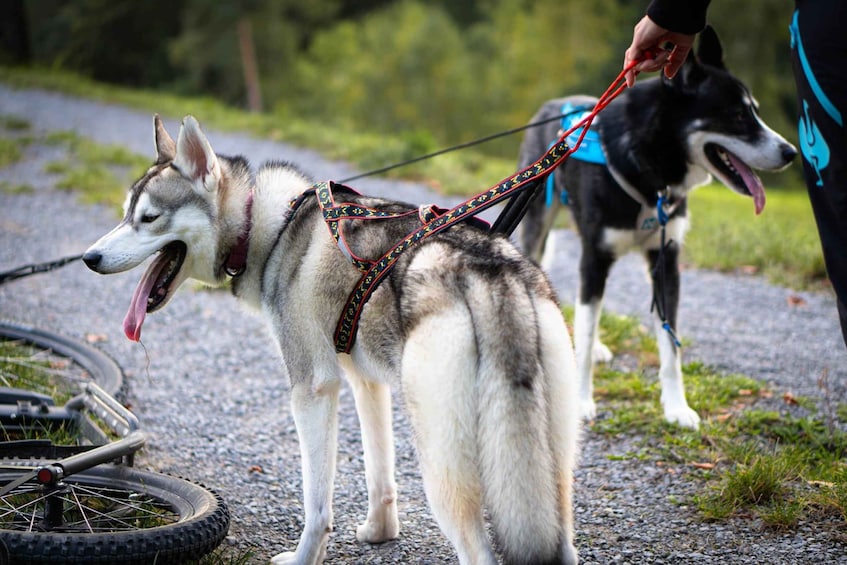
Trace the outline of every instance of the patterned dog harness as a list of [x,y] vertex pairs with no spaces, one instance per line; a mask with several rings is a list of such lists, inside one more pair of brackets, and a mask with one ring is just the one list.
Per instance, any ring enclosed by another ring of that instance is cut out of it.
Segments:
[[[404,251],[432,236],[462,221],[471,221],[480,227],[487,228],[488,224],[474,217],[481,212],[541,180],[568,156],[570,148],[564,138],[552,146],[545,155],[535,163],[484,192],[448,210],[431,205],[398,213],[380,210],[348,202],[336,203],[333,194],[333,189],[341,188],[350,189],[330,181],[319,182],[288,203],[294,213],[307,196],[314,194],[321,208],[324,219],[341,252],[362,274],[358,283],[349,295],[337,325],[334,337],[337,352],[349,353],[354,343],[362,310],[367,301],[395,264]],[[393,246],[376,261],[367,260],[357,256],[349,246],[340,227],[340,222],[346,220],[359,220],[368,221],[404,217],[417,213],[422,225]]]

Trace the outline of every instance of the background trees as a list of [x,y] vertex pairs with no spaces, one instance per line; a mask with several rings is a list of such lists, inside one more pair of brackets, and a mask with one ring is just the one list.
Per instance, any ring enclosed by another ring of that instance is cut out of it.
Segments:
[[[181,93],[213,96],[234,105],[275,113],[283,125],[286,115],[318,118],[330,128],[338,124],[369,131],[408,132],[426,137],[439,146],[464,141],[524,123],[545,99],[575,92],[599,94],[619,71],[622,55],[647,1],[607,0],[363,0],[149,0],[141,3],[133,0],[10,0],[0,34],[0,63],[34,64],[72,70],[102,81]],[[743,3],[714,0],[709,17],[724,42],[727,65],[752,86],[766,120],[787,137],[795,138],[796,122],[787,28],[793,6],[783,0],[749,0]],[[505,138],[482,149],[503,156],[515,156],[517,141]]]

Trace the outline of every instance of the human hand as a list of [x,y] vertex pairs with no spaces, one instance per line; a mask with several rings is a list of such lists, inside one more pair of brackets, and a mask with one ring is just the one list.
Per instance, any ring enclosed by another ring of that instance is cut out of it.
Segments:
[[[664,69],[665,75],[669,78],[674,77],[685,61],[693,45],[696,34],[685,34],[672,32],[660,26],[651,20],[648,16],[644,16],[634,28],[632,43],[625,53],[624,70],[634,61],[647,57],[636,65],[626,73],[626,82],[628,87],[633,86],[638,72],[652,72]],[[662,47],[667,43],[674,44],[669,50]]]

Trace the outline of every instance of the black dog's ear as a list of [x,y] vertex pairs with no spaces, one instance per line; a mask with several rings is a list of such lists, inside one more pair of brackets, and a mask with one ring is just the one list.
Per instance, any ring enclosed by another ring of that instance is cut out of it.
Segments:
[[666,86],[683,94],[690,94],[696,92],[698,85],[705,79],[706,74],[694,53],[690,51],[684,63],[674,78],[670,79],[665,76],[664,72],[661,73],[662,81]]
[[697,54],[700,63],[714,67],[719,69],[726,70],[723,59],[723,50],[717,34],[711,26],[707,25],[699,35],[699,42]]
[[699,42],[696,57],[693,50],[689,52],[685,62],[673,79],[668,79],[662,75],[664,81],[666,85],[684,94],[690,94],[696,91],[699,85],[707,76],[704,65],[719,69],[726,70],[723,61],[723,50],[716,32],[712,27],[707,25],[699,35]]

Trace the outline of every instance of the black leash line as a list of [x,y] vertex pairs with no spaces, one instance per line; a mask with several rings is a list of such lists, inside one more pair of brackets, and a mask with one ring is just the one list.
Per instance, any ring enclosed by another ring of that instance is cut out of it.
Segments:
[[527,124],[492,134],[473,140],[448,147],[404,161],[362,173],[361,173],[336,182],[343,184],[359,179],[384,173],[400,167],[406,166],[451,152],[470,147],[513,134],[554,121],[560,120],[565,114],[561,114],[556,116]]
[[53,261],[39,264],[34,264],[26,265],[7,271],[0,273],[0,284],[4,283],[36,274],[48,272],[59,268],[69,263],[73,262],[82,258],[82,254],[78,254]]

